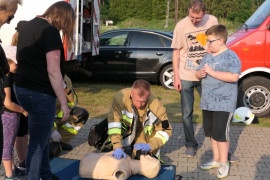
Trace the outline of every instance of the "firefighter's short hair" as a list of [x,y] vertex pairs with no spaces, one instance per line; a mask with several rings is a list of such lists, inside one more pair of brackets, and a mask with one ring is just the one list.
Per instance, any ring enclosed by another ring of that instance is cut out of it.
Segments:
[[147,81],[142,79],[138,79],[140,80],[136,80],[133,84],[132,87],[133,91],[134,89],[138,89],[139,91],[138,90],[139,94],[137,94],[141,97],[144,96],[148,91],[150,94],[150,83]]

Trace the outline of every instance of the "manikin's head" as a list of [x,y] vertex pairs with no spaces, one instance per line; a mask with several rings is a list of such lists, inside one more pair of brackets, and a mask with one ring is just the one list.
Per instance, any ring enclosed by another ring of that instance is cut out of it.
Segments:
[[159,160],[155,158],[150,156],[151,155],[141,155],[140,158],[140,163],[141,167],[140,170],[140,174],[143,175],[148,178],[153,178],[157,176],[160,170],[161,166],[161,165]]

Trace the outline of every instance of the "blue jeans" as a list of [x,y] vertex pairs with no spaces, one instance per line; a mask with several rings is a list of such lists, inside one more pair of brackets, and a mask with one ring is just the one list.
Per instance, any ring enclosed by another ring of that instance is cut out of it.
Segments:
[[56,97],[51,95],[38,92],[16,86],[14,86],[15,93],[17,97],[18,101],[21,105],[28,113],[28,127],[30,136],[28,149],[26,161],[26,166],[27,170],[28,180],[39,180],[40,178],[43,180],[51,180],[52,178],[50,166],[49,161],[49,142],[53,125],[55,113],[56,105]]
[[180,92],[181,96],[181,105],[183,124],[185,136],[186,141],[185,144],[186,147],[190,147],[197,148],[198,145],[196,140],[194,136],[193,117],[194,96],[194,88],[196,88],[200,96],[201,94],[201,82],[199,81],[189,81],[181,80],[181,82],[182,88]]

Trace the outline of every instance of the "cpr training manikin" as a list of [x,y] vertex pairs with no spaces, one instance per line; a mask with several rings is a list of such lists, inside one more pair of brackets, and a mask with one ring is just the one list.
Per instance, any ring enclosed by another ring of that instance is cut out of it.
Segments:
[[123,158],[118,160],[111,156],[113,152],[105,153],[96,153],[90,152],[85,155],[80,162],[79,171],[79,175],[83,178],[103,179],[114,180],[123,180],[127,179],[132,175],[140,174],[148,178],[153,178],[157,176],[161,167],[160,161],[157,159],[148,155],[141,155],[139,160],[131,159],[128,155],[126,159]]

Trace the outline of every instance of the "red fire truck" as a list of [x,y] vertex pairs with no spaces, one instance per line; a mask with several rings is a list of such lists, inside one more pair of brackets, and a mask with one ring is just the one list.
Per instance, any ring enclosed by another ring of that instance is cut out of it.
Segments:
[[241,27],[240,29],[229,37],[227,43],[228,47],[237,53],[242,63],[242,71],[239,82],[238,102],[238,106],[245,106],[251,109],[257,117],[266,117],[270,115],[270,0],[266,0],[254,13]]

